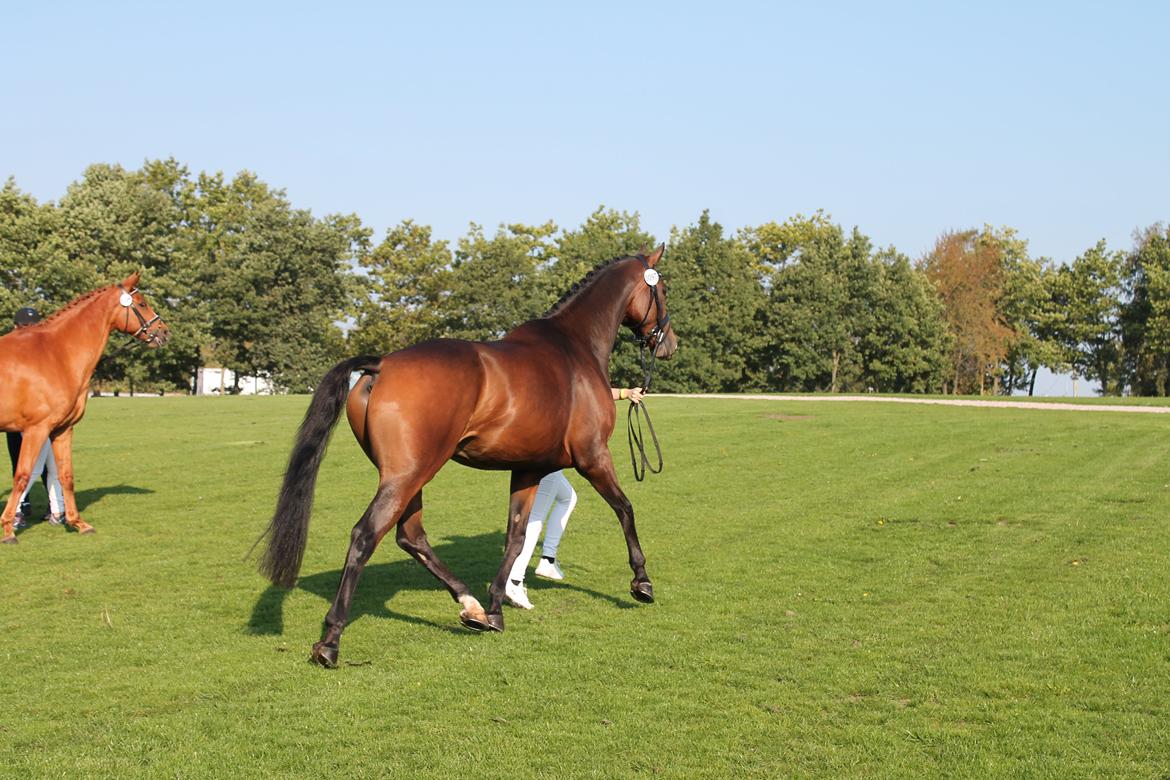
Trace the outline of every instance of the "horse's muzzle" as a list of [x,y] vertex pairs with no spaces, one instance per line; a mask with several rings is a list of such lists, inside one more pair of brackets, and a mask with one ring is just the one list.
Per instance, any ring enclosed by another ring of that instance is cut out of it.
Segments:
[[170,328],[160,322],[160,326],[145,333],[140,338],[146,343],[149,348],[157,348],[163,346],[170,339]]
[[668,326],[661,339],[659,339],[654,351],[655,357],[662,359],[668,359],[677,351],[678,345],[678,340],[673,330],[673,326]]

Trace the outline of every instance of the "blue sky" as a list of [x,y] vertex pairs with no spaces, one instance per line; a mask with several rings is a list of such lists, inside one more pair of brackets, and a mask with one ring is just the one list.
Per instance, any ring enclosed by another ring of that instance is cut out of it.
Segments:
[[174,156],[194,170],[252,171],[316,214],[354,211],[379,232],[407,217],[433,226],[438,236],[455,240],[472,220],[493,228],[502,221],[580,223],[600,204],[641,213],[644,226],[664,238],[672,225],[692,224],[705,207],[729,230],[823,209],[847,227],[857,225],[877,242],[919,257],[945,229],[993,224],[1015,226],[1037,255],[1068,261],[1103,237],[1114,247],[1128,247],[1134,228],[1170,218],[1169,4],[1157,3],[549,3],[343,4],[211,3],[7,3],[0,15],[0,172],[40,199],[57,199],[92,161],[136,167],[148,158]]

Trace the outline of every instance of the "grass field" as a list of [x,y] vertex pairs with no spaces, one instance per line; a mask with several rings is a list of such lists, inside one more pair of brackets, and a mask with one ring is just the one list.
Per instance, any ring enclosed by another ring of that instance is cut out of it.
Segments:
[[[613,514],[574,476],[581,499],[561,547],[566,583],[529,582],[534,612],[508,609],[505,634],[476,635],[457,627],[458,608],[434,579],[390,542],[378,549],[359,587],[337,671],[318,669],[305,660],[337,583],[350,528],[373,493],[374,475],[343,423],[325,460],[301,583],[289,593],[269,588],[243,555],[266,523],[305,398],[95,399],[76,436],[79,500],[98,534],[84,538],[41,523],[0,553],[3,683],[0,687],[0,777],[598,777],[1164,777],[1170,774],[1170,493],[1169,420],[1160,416],[871,404],[653,399],[652,408],[668,460],[665,473],[639,485],[630,478],[623,435],[612,444],[633,505],[659,603],[639,606],[629,597],[625,547]],[[451,465],[427,488],[425,519],[435,549],[482,599],[499,562],[508,477]]]

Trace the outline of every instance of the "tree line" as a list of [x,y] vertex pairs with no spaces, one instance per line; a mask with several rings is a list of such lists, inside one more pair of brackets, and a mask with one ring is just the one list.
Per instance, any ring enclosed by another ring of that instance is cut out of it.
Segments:
[[[390,228],[379,241],[357,215],[313,216],[252,174],[193,173],[172,159],[146,162],[138,171],[102,164],[90,166],[57,202],[38,202],[9,179],[0,191],[0,315],[7,323],[22,305],[52,311],[81,293],[143,268],[142,287],[173,330],[168,347],[150,352],[119,349],[115,339],[94,376],[106,388],[158,391],[189,390],[199,366],[219,365],[293,392],[308,392],[328,367],[348,354],[388,352],[435,336],[489,340],[546,311],[564,291],[598,264],[658,243],[641,225],[639,215],[600,207],[579,226],[507,224],[491,232],[474,223],[453,245],[410,219]],[[1107,394],[1166,395],[1170,384],[1170,230],[1158,224],[1139,230],[1129,250],[1109,249],[1103,241],[1064,263],[1029,256],[1027,244],[1013,229],[992,227],[944,232],[926,255],[913,260],[893,247],[879,248],[856,227],[847,231],[822,212],[728,232],[705,211],[692,224],[671,229],[662,268],[680,351],[655,381],[655,391],[790,391],[996,394],[1030,390],[1040,367],[1097,381]],[[624,339],[615,352],[614,381],[631,384],[639,378],[636,352]]]

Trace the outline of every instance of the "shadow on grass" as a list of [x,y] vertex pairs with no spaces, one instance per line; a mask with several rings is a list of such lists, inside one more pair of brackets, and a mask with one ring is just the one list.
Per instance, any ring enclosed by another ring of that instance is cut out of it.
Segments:
[[[155,490],[124,484],[93,488],[74,492],[79,514],[85,512],[87,508],[96,503],[108,495],[136,495],[153,494]],[[42,482],[38,480],[29,492],[28,499],[32,508],[30,525],[35,525],[41,522],[41,518],[47,514],[49,510],[48,497]],[[6,495],[0,501],[0,509],[3,505],[2,501],[6,500]],[[23,531],[17,531],[17,535],[21,535]]]
[[[444,586],[422,566],[398,548],[389,535],[380,547],[386,554],[402,556],[397,560],[367,565],[355,591],[347,627],[365,616],[395,619],[461,634],[468,632],[455,624],[443,624],[390,610],[385,604],[398,592],[412,590],[434,591],[437,597],[450,600]],[[455,536],[434,547],[435,552],[472,590],[487,608],[489,599],[487,591],[498,570],[502,555],[504,536],[501,531],[473,536]],[[276,586],[269,586],[257,599],[246,627],[247,632],[256,635],[278,635],[283,633],[283,604],[290,591]],[[327,605],[332,603],[342,574],[342,568],[301,577],[295,587],[320,597]],[[636,608],[636,603],[569,583],[557,583],[554,587],[570,589],[608,602],[621,609]],[[460,607],[452,600],[453,617]]]
[[91,488],[74,492],[79,512],[84,511],[90,506],[98,502],[108,495],[138,495],[153,494],[155,490],[124,484],[99,488]]

